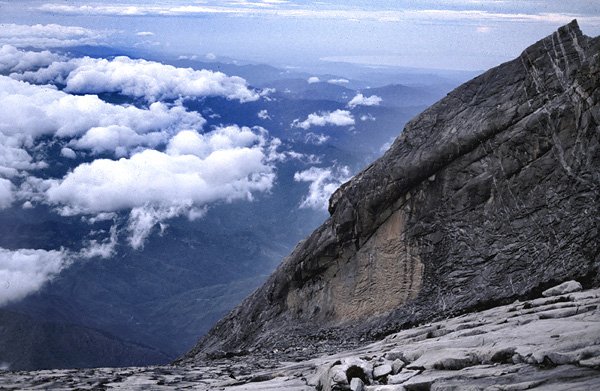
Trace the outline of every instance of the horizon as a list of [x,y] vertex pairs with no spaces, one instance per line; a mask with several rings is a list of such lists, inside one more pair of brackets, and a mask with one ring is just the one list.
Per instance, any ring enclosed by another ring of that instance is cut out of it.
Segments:
[[104,46],[135,51],[143,54],[176,58],[192,58],[203,61],[234,60],[309,71],[327,68],[336,63],[365,67],[408,68],[436,70],[483,71],[518,56],[523,49],[576,18],[583,32],[591,36],[600,34],[600,6],[584,1],[536,1],[496,0],[490,1],[460,0],[424,1],[417,4],[411,1],[341,2],[289,1],[285,0],[179,1],[160,0],[148,3],[137,0],[116,1],[106,4],[84,0],[68,1],[34,1],[0,2],[0,20],[4,31],[0,32],[0,42],[20,47],[32,46],[41,49],[82,45]]

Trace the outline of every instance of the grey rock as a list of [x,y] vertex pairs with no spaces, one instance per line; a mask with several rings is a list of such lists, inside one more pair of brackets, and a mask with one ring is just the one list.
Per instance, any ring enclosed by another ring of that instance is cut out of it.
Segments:
[[412,378],[420,373],[420,371],[416,370],[405,370],[395,375],[392,375],[388,376],[387,380],[388,384],[401,384]]
[[[500,303],[511,303],[556,281],[580,280],[599,287],[600,199],[600,144],[598,107],[600,103],[600,39],[584,36],[574,21],[523,51],[518,58],[492,69],[461,86],[409,122],[387,152],[335,192],[330,199],[330,218],[294,249],[262,287],[218,323],[179,363],[190,364],[202,361],[211,352],[253,348],[259,353],[327,340],[327,345],[316,345],[313,353],[337,351],[392,334],[410,325],[429,322]],[[451,328],[442,325],[414,336],[415,340],[442,339],[459,326],[477,330],[477,318]],[[507,322],[514,313],[508,313],[496,322]]]
[[360,378],[353,378],[350,383],[350,389],[353,391],[365,391],[365,386],[363,382]]
[[574,292],[580,291],[582,290],[582,286],[579,282],[571,280],[572,281],[567,281],[557,286],[545,290],[542,294],[544,297],[548,297],[561,295]]
[[396,374],[406,366],[406,363],[403,361],[399,359],[397,359],[393,361],[392,368],[392,374]]
[[379,366],[374,367],[373,372],[373,377],[376,379],[386,376],[392,372],[392,366],[388,364],[384,364]]
[[598,356],[579,361],[579,365],[586,367],[595,368],[600,368],[600,355]]
[[384,358],[391,361],[400,360],[405,361],[405,358],[402,352],[400,351],[391,351],[386,353],[385,352]]
[[[319,389],[324,391],[350,390],[362,383],[366,391],[379,390],[518,390],[532,388],[598,390],[600,386],[600,309],[576,314],[568,318],[539,319],[536,312],[560,303],[548,303],[525,310],[515,310],[513,304],[496,307],[397,332],[371,344],[298,362],[279,362],[267,356],[237,356],[208,361],[196,366],[182,366],[127,368],[103,368],[22,372],[16,371],[4,371],[0,373],[0,382],[2,389],[50,389],[162,390],[179,389],[240,391],[245,390],[282,390],[305,391]],[[389,374],[384,378],[388,385],[377,385],[373,379],[374,365],[389,365],[390,352],[401,352],[411,367],[418,365],[425,369],[402,369],[398,374]],[[600,289],[570,293],[570,303],[575,307],[585,308],[600,305]],[[464,323],[475,324],[470,330],[482,330],[482,334],[464,336],[464,330],[455,330]],[[425,333],[444,328],[450,332],[435,338],[419,338]],[[505,322],[498,322],[509,314],[514,314]],[[462,365],[453,364],[457,359]],[[543,303],[536,299],[531,302]]]

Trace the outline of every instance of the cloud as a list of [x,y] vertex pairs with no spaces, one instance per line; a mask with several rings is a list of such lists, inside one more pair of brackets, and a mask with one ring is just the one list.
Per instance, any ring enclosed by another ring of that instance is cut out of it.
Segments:
[[13,203],[14,199],[13,185],[11,181],[0,177],[0,210],[9,207]]
[[322,134],[317,134],[312,132],[308,132],[305,137],[305,142],[309,144],[320,145],[321,145],[328,141],[330,138],[329,136]]
[[325,168],[311,167],[308,169],[294,174],[294,180],[298,182],[309,182],[309,193],[301,200],[300,208],[309,208],[319,210],[327,210],[330,196],[342,184],[350,179],[350,173],[348,167],[345,166],[341,167],[333,167]]
[[365,121],[376,121],[376,117],[369,113],[370,114],[365,114],[360,117],[360,120],[364,122]]
[[142,31],[136,33],[137,36],[146,37],[153,36],[156,35],[152,32],[146,31]]
[[96,239],[91,239],[86,242],[84,247],[79,251],[78,256],[85,259],[98,258],[107,259],[113,256],[115,252],[118,239],[117,230],[117,226],[113,225],[110,229],[109,233],[109,237],[104,240],[100,241]]
[[32,186],[43,192],[46,202],[58,207],[63,215],[87,214],[94,215],[125,210],[130,210],[128,229],[130,244],[135,248],[140,248],[154,226],[163,220],[187,214],[190,219],[201,217],[206,206],[215,202],[230,202],[236,200],[252,200],[255,193],[270,191],[275,179],[274,167],[271,160],[277,158],[272,149],[279,145],[277,139],[273,139],[274,147],[267,139],[265,129],[230,126],[216,129],[204,135],[190,130],[180,132],[169,141],[165,152],[148,149],[134,154],[130,157],[117,160],[99,159],[80,165],[61,179],[48,179]]
[[72,149],[67,147],[63,147],[61,150],[61,156],[65,157],[69,159],[74,159],[77,157],[76,153]]
[[41,250],[27,249],[11,250],[0,248],[0,306],[23,298],[28,295],[37,291],[48,281],[58,274],[62,269],[69,265],[70,262],[68,254],[62,250]]
[[[45,162],[34,162],[32,156],[27,151],[22,148],[23,143],[20,137],[9,136],[5,135],[0,130],[0,177],[13,177],[18,175],[21,170],[29,170],[46,167]],[[0,113],[2,110],[0,107]]]
[[376,95],[374,95],[367,97],[363,96],[363,94],[359,93],[355,96],[355,97],[350,100],[348,104],[348,107],[353,108],[360,105],[365,106],[376,106],[380,104],[382,100],[383,99]]
[[80,94],[91,93],[95,94],[111,92],[144,99],[148,102],[183,98],[190,98],[210,96],[220,96],[230,99],[245,102],[258,100],[260,95],[254,91],[250,90],[246,82],[243,78],[235,76],[228,76],[223,73],[206,70],[194,70],[190,68],[180,68],[156,62],[119,56],[111,60],[85,57],[70,60],[66,62],[56,62],[46,68],[33,72],[26,72],[21,75],[12,75],[16,78],[38,84],[52,83],[65,86],[63,91]]
[[42,51],[38,52],[32,51],[26,51],[20,50],[11,45],[2,45],[0,48],[0,73],[5,74],[16,72],[21,72],[39,69],[39,68],[48,66],[54,62],[64,60],[64,57],[47,51]]
[[316,2],[309,8],[304,8],[292,3],[266,3],[262,2],[238,0],[228,3],[174,6],[170,4],[156,5],[82,5],[44,4],[37,9],[42,11],[55,14],[76,15],[149,16],[167,17],[172,16],[184,16],[229,15],[253,17],[259,16],[337,20],[370,21],[389,23],[407,22],[428,24],[443,22],[465,23],[498,22],[522,22],[564,24],[576,18],[582,23],[596,24],[600,22],[600,16],[585,12],[571,13],[566,10],[562,12],[518,12],[522,7],[514,7],[515,12],[501,12],[467,9],[451,9],[440,4],[433,5],[428,9],[395,9],[379,10],[371,7],[341,6],[333,6],[326,2]]
[[319,77],[314,76],[307,78],[307,82],[310,84],[312,84],[320,82],[320,81]]
[[[0,119],[0,136],[11,140],[12,148],[19,148],[23,145],[32,145],[33,140],[43,135],[52,135],[62,138],[84,137],[79,141],[73,143],[71,147],[91,148],[97,151],[115,149],[117,141],[123,141],[126,147],[132,147],[137,140],[141,146],[156,143],[157,132],[164,134],[163,139],[168,141],[168,134],[173,134],[184,128],[199,128],[206,122],[198,113],[187,112],[182,106],[171,106],[161,103],[153,103],[146,110],[131,106],[120,106],[107,103],[93,95],[71,95],[50,86],[38,86],[0,76]],[[110,129],[114,129],[116,125],[125,134],[116,139],[110,139]],[[102,139],[103,143],[93,146],[88,142],[92,140],[98,141]],[[94,128],[105,128],[104,132]],[[20,160],[26,160],[24,154]]]
[[339,109],[333,112],[329,112],[313,113],[308,115],[307,119],[301,122],[297,119],[293,121],[292,126],[301,128],[306,130],[314,126],[324,126],[328,125],[341,126],[348,126],[356,124],[354,118],[350,112],[346,110],[339,110]]
[[9,24],[2,24],[0,31],[0,43],[21,47],[47,48],[54,47],[64,47],[80,45],[96,45],[108,36],[109,32],[93,30],[81,27],[73,26],[65,26],[56,24],[40,25],[42,24],[30,25]]
[[176,206],[163,207],[151,206],[146,206],[133,208],[130,213],[128,223],[127,229],[130,234],[128,238],[129,243],[133,249],[139,249],[143,247],[146,239],[150,234],[153,228],[162,221],[179,216],[184,213],[184,210],[189,209],[189,205],[178,205]]
[[270,120],[271,118],[267,110],[265,109],[261,110],[257,113],[258,118],[265,120],[269,119]]
[[86,149],[91,151],[95,154],[99,154],[108,151],[113,152],[115,156],[127,156],[131,148],[138,147],[155,147],[167,141],[167,133],[163,131],[157,131],[144,134],[140,134],[126,126],[115,125],[111,125],[106,127],[95,127],[88,130],[81,138],[72,141],[69,145],[77,149]]
[[349,83],[349,80],[341,78],[339,79],[329,79],[327,82],[327,83],[337,85],[344,85]]

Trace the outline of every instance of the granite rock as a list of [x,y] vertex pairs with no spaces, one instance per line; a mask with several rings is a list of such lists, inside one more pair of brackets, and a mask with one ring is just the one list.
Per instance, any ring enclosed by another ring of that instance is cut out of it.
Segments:
[[[599,286],[600,200],[600,39],[583,35],[575,20],[525,50],[518,58],[492,69],[461,86],[408,123],[387,152],[335,192],[330,199],[330,219],[296,247],[263,286],[225,317],[178,363],[189,364],[199,363],[216,351],[228,352],[243,349],[257,353],[284,352],[283,359],[298,360],[321,353],[354,347],[414,325],[535,296],[561,282],[576,279],[588,288]],[[429,364],[453,367],[468,365],[470,357],[448,355],[447,360]],[[541,317],[567,317],[580,310],[567,309],[547,313]],[[413,337],[424,339],[441,335],[446,331],[441,327]],[[464,333],[472,333],[475,325],[465,325]]]

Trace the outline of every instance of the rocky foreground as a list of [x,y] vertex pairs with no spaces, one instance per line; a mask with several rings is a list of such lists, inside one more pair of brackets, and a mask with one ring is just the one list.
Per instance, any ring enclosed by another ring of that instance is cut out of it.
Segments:
[[159,390],[166,389],[221,390],[414,390],[600,390],[600,289],[582,291],[579,283],[572,281],[546,291],[537,299],[502,306],[408,329],[366,346],[332,355],[318,357],[299,362],[278,362],[266,356],[249,359],[242,356],[212,361],[205,366],[178,366],[52,370],[29,372],[1,372],[0,377],[0,390],[50,389],[55,390]]

